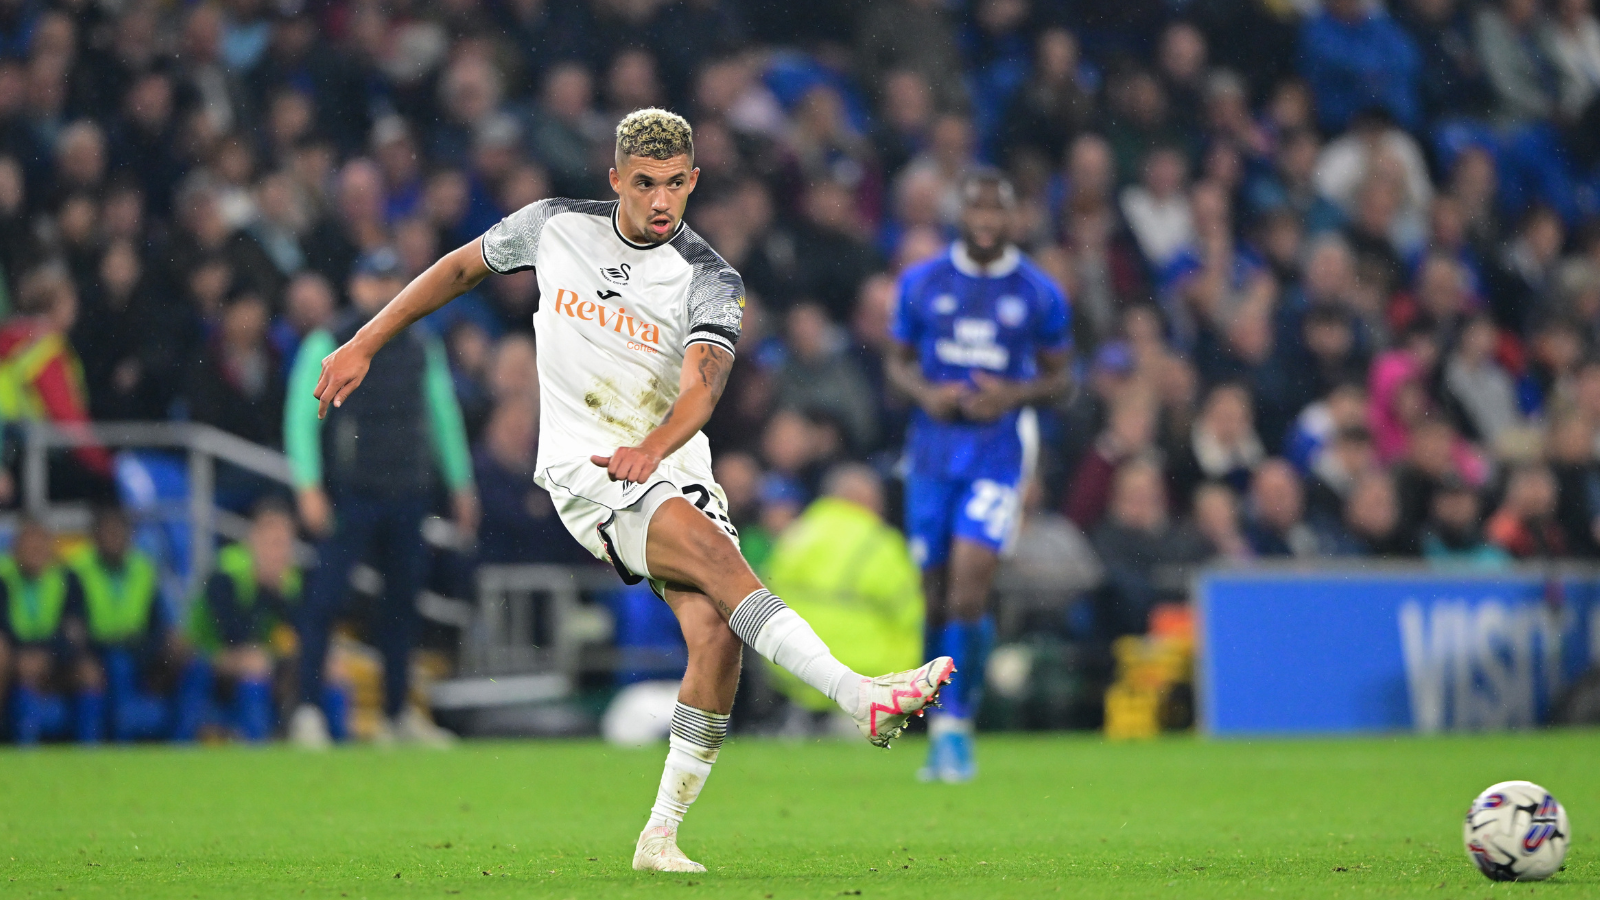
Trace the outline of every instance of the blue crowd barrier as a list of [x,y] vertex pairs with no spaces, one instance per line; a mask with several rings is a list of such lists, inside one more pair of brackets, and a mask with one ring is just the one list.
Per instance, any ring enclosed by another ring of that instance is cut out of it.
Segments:
[[1200,728],[1209,734],[1227,736],[1416,730],[1424,732],[1529,727],[1548,721],[1554,700],[1600,656],[1600,574],[1573,570],[1544,572],[1528,571],[1476,575],[1424,570],[1263,570],[1211,571],[1200,577],[1196,597],[1201,642],[1196,675]]

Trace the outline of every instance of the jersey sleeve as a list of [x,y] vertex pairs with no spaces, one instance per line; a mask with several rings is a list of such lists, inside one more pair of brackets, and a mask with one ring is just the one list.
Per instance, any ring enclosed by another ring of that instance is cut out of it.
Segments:
[[1040,308],[1038,312],[1036,336],[1041,350],[1052,351],[1067,349],[1071,341],[1071,308],[1064,294],[1053,282],[1042,280],[1039,296]]
[[691,268],[691,279],[688,293],[687,308],[689,321],[685,347],[698,343],[713,344],[733,354],[741,332],[745,292],[742,277],[696,234],[686,229],[671,241]]
[[546,222],[558,208],[555,201],[547,199],[530,204],[502,219],[483,234],[481,246],[484,262],[491,271],[503,275],[535,268],[539,240]]
[[889,325],[889,331],[891,338],[902,345],[915,346],[920,338],[920,325],[916,316],[916,299],[917,289],[920,279],[913,280],[913,271],[902,275],[897,282],[896,298]]

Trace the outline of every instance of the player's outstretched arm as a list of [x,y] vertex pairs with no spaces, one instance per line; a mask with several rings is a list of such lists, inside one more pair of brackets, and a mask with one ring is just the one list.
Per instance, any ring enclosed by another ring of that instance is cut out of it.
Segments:
[[652,430],[638,446],[618,448],[611,456],[591,456],[592,464],[606,468],[611,479],[641,483],[648,479],[663,459],[680,448],[707,423],[725,388],[735,358],[726,350],[710,343],[695,343],[688,347],[680,376],[679,397],[656,428]]
[[314,393],[319,401],[318,418],[324,418],[330,405],[339,406],[362,382],[373,357],[387,342],[412,324],[473,288],[491,271],[484,262],[480,237],[444,256],[413,280],[345,344],[323,359],[320,379]]

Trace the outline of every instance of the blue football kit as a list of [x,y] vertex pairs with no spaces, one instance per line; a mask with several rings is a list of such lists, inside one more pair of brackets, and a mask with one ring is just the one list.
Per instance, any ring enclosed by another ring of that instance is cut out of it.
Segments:
[[[1053,282],[1013,246],[987,268],[976,264],[959,241],[946,254],[904,272],[890,332],[900,344],[914,349],[924,379],[935,384],[961,383],[977,388],[977,374],[1021,382],[1038,377],[1038,353],[1067,350],[1071,338],[1068,300]],[[992,422],[938,421],[919,408],[913,412],[907,435],[905,517],[912,552],[924,570],[946,564],[953,539],[962,538],[1000,553],[1012,538],[1020,522],[1022,489],[1036,454],[1037,430],[1032,409],[1011,410]],[[993,641],[993,620],[963,621],[951,618],[926,636],[938,655],[951,656],[960,674],[941,696],[945,708],[929,721],[933,739],[924,777],[963,781],[975,774],[969,733],[979,700],[983,662]]]
[[[923,376],[930,382],[975,384],[975,372],[1009,380],[1028,380],[1037,377],[1037,353],[1065,350],[1070,342],[1070,316],[1066,298],[1048,277],[1013,247],[984,271],[956,243],[947,254],[904,272],[890,333],[898,342],[915,349]],[[960,537],[999,551],[1008,543],[1020,516],[1020,488],[1035,451],[1036,431],[1030,410],[1012,410],[993,422],[937,421],[920,409],[913,411],[907,438],[906,526],[913,550],[924,569],[944,565],[953,538]]]

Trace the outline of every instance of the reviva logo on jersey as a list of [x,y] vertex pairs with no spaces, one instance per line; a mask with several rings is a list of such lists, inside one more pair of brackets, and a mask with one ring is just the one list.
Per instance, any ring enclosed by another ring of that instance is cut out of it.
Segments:
[[565,289],[558,289],[554,308],[556,312],[579,320],[595,322],[602,328],[608,328],[629,338],[629,348],[659,352],[654,348],[643,344],[659,345],[659,328],[656,324],[637,322],[633,317],[626,314],[625,308],[618,308],[614,312],[604,305],[588,300],[581,300],[576,292]]

